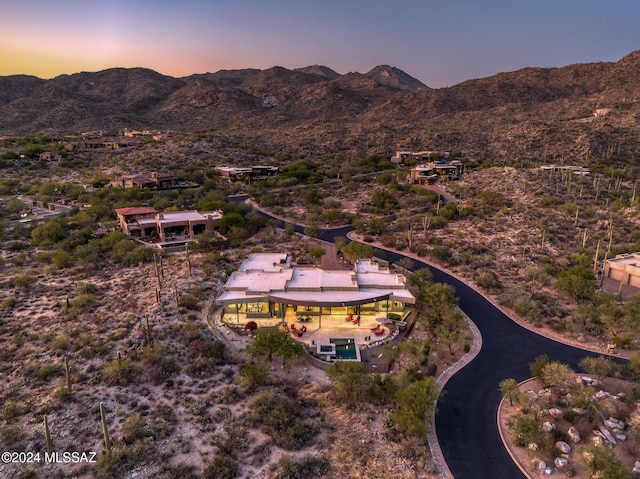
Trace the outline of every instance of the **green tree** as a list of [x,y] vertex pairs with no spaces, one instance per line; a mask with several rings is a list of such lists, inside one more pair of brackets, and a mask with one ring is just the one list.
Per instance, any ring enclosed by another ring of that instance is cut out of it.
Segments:
[[522,416],[518,414],[515,414],[507,420],[507,425],[514,435],[516,439],[516,445],[523,447],[533,442],[540,433],[540,424],[534,419]]
[[338,361],[327,368],[327,375],[334,385],[337,398],[341,403],[348,407],[353,407],[359,402],[369,388],[371,381],[369,375],[365,372],[364,365],[360,362],[342,361]]
[[428,268],[424,268],[417,270],[409,275],[408,279],[411,284],[421,288],[425,286],[430,285],[433,281],[433,276],[431,272]]
[[596,357],[584,357],[579,363],[580,368],[589,374],[596,376],[599,381],[601,381],[605,378],[610,376],[618,370],[617,364],[609,358],[602,356]]
[[12,197],[7,200],[6,206],[8,211],[15,214],[19,213],[27,208],[27,205],[19,199],[15,197]]
[[309,256],[314,259],[318,259],[325,255],[326,254],[326,250],[322,247],[314,247],[309,249]]
[[432,377],[428,377],[412,383],[397,392],[395,398],[397,409],[393,416],[395,427],[409,437],[425,438],[427,431],[427,425],[426,420],[434,412],[438,394],[438,389]]
[[587,446],[587,450],[591,455],[591,459],[587,460],[587,464],[594,475],[598,473],[602,479],[631,479],[632,475],[626,465],[617,460],[615,451],[608,448],[601,444],[591,443]]
[[518,384],[516,380],[512,378],[509,378],[504,380],[499,383],[499,388],[502,395],[504,399],[508,399],[511,406],[513,406],[513,400],[519,401],[521,397],[521,393]]
[[582,301],[591,299],[596,289],[595,277],[591,269],[580,266],[574,266],[566,270],[559,273],[555,285],[558,290],[567,294],[577,301]]
[[269,363],[273,360],[273,356],[281,349],[287,340],[289,340],[288,333],[280,330],[277,326],[260,328],[255,331],[253,339],[246,349],[251,357],[266,357]]
[[356,261],[360,259],[371,258],[374,254],[373,248],[369,245],[353,241],[352,241],[343,248],[344,253],[349,256],[352,260]]
[[541,378],[545,386],[557,389],[568,389],[570,385],[575,384],[575,372],[568,366],[558,361],[552,361],[543,367],[542,371]]
[[437,326],[441,324],[446,316],[452,313],[457,303],[457,299],[455,296],[455,288],[449,284],[439,283],[431,283],[422,287],[417,295],[417,299],[424,305],[429,323],[429,329],[433,332]]
[[240,213],[234,212],[229,213],[225,214],[219,219],[218,224],[219,228],[224,232],[230,231],[233,227],[240,228],[244,228],[245,223],[244,219]]
[[36,227],[31,233],[31,237],[35,244],[41,246],[50,246],[64,240],[67,236],[67,230],[66,219],[62,218],[55,218],[57,219],[50,220],[46,222],[41,226]]

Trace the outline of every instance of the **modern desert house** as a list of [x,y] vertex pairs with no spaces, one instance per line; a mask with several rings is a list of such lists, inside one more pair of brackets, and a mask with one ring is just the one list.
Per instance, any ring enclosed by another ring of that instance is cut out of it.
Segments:
[[151,207],[141,206],[143,207],[120,208],[115,210],[118,219],[123,232],[135,239],[141,239],[158,242],[187,241],[195,239],[196,235],[205,231],[213,231],[222,215],[222,211],[199,212],[194,210],[173,212],[159,212]]
[[619,254],[617,256],[606,261],[604,267],[604,277],[609,278],[622,283],[623,284],[632,286],[636,288],[640,288],[640,252]]
[[352,270],[324,270],[316,267],[292,265],[291,255],[284,253],[255,253],[250,255],[228,279],[223,292],[217,299],[218,304],[223,306],[222,316],[226,321],[239,324],[254,320],[259,325],[270,325],[278,323],[294,322],[302,317],[321,328],[324,317],[327,323],[333,318],[343,318],[349,315],[365,315],[384,316],[392,312],[402,315],[409,304],[415,304],[415,298],[407,288],[406,278],[371,260],[358,260]]

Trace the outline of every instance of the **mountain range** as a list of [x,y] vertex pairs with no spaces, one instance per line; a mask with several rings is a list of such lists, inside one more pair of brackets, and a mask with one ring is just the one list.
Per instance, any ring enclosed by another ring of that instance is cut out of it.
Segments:
[[84,131],[142,128],[180,132],[207,131],[212,135],[231,136],[241,143],[249,143],[274,154],[285,153],[303,157],[386,154],[398,149],[440,149],[458,151],[472,159],[495,161],[540,160],[593,161],[602,157],[621,162],[633,161],[640,142],[640,50],[615,62],[579,64],[556,68],[529,68],[468,81],[446,88],[432,89],[398,68],[382,64],[366,73],[349,73],[342,75],[325,66],[315,65],[291,70],[284,68],[228,70],[176,78],[141,68],[115,68],[93,73],[84,72],[46,80],[22,75],[0,77],[0,134],[32,133],[59,134]]

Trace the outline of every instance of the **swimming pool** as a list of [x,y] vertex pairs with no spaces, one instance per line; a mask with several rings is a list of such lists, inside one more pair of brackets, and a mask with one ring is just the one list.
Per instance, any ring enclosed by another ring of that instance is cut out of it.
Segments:
[[336,356],[340,359],[359,360],[357,352],[357,347],[353,338],[331,338],[329,341],[335,345]]

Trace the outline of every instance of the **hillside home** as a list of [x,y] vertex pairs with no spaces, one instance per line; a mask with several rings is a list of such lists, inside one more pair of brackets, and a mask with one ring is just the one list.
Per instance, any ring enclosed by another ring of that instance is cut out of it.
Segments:
[[444,161],[437,161],[419,165],[411,169],[409,177],[409,182],[412,184],[426,184],[431,183],[440,178],[453,179],[458,179],[464,172],[464,164],[460,161]]
[[197,235],[205,231],[214,231],[220,218],[224,215],[220,210],[201,213],[195,210],[175,212],[159,212],[155,209],[150,207],[133,207],[129,208],[120,208],[115,210],[119,222],[123,232],[135,239],[141,239],[149,241],[169,242],[194,240]]
[[134,188],[168,188],[174,186],[176,181],[175,176],[167,173],[162,173],[152,172],[150,173],[142,173],[124,174],[113,179],[110,183],[111,187]]
[[229,322],[244,324],[248,320],[254,320],[260,325],[268,325],[281,322],[294,323],[304,318],[319,329],[326,325],[343,324],[345,316],[357,318],[361,315],[384,316],[391,312],[402,315],[407,304],[415,304],[415,298],[407,288],[405,277],[371,260],[358,260],[352,270],[323,270],[317,267],[293,266],[291,256],[285,253],[253,253],[245,260],[237,271],[232,273],[225,285],[223,293],[217,299],[217,303],[223,306],[223,318]]
[[616,257],[609,259],[605,262],[603,274],[605,278],[609,278],[627,285],[640,288],[640,252],[619,254]]
[[246,178],[263,179],[269,178],[277,176],[279,172],[279,168],[275,166],[257,165],[246,167],[218,166],[214,169],[223,177],[233,180],[242,180]]
[[450,158],[450,152],[438,151],[422,151],[418,152],[404,151],[397,151],[391,158],[391,162],[396,164],[400,164],[408,160],[412,160],[424,162],[425,161],[430,161],[432,158],[439,157],[446,159]]

